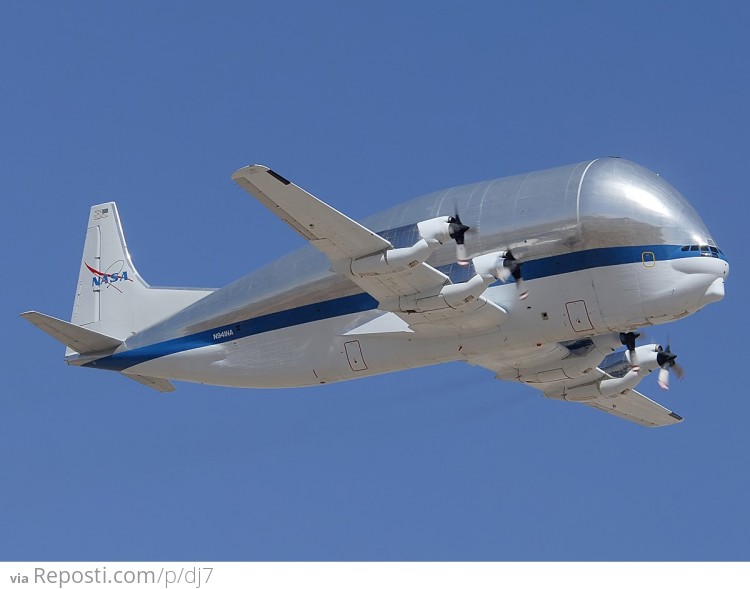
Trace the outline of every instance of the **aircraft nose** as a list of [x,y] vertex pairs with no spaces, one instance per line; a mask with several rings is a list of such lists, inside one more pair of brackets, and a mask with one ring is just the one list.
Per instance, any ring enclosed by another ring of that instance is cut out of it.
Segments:
[[716,302],[724,298],[725,294],[724,285],[724,278],[719,277],[715,279],[706,290],[702,297],[702,303],[705,304]]
[[706,304],[718,301],[724,298],[725,292],[724,287],[725,281],[729,273],[729,263],[725,260],[720,260],[721,264],[715,264],[715,271],[718,276],[707,289],[703,296],[703,300]]
[[701,256],[697,257],[682,258],[672,261],[672,267],[685,275],[685,279],[690,286],[686,287],[699,296],[699,307],[724,299],[725,293],[725,281],[729,273],[729,264],[723,257]]
[[677,270],[685,274],[699,274],[711,276],[715,276],[724,280],[728,277],[729,271],[729,264],[725,259],[701,256],[701,257],[680,258],[672,261],[672,267]]
[[723,264],[723,268],[721,268],[722,272],[722,278],[725,279],[728,277],[729,273],[729,265],[727,261],[723,260],[722,259]]
[[729,266],[728,262],[724,259],[713,259],[708,272],[716,276],[724,282],[729,274]]

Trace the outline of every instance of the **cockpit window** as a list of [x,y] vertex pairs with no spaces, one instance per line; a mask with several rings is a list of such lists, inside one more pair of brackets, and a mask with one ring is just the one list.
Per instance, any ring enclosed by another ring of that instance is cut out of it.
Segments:
[[714,245],[684,245],[679,249],[686,252],[688,251],[693,252],[701,251],[702,252],[710,252],[715,255],[717,254],[724,255],[721,249],[720,249]]

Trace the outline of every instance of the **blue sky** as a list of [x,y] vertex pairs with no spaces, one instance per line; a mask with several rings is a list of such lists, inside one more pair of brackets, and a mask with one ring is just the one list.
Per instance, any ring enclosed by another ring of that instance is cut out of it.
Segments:
[[[464,560],[747,560],[750,555],[750,470],[747,466],[749,400],[742,369],[746,341],[747,155],[750,49],[747,2],[514,2],[245,3],[241,2],[15,3],[0,20],[3,90],[0,94],[2,228],[4,278],[0,458],[0,560]],[[28,308],[69,319],[88,209],[94,203],[117,200],[134,261],[150,284],[218,287],[301,245],[301,239],[230,181],[232,171],[249,163],[265,163],[356,219],[440,188],[612,155],[624,156],[660,173],[691,200],[731,262],[726,299],[680,322],[647,331],[647,340],[670,340],[688,376],[663,394],[652,377],[638,389],[687,418],[676,427],[648,430],[579,406],[542,399],[535,390],[497,381],[485,370],[452,364],[310,389],[273,391],[228,389],[179,383],[173,395],[161,395],[115,374],[66,367],[61,345],[17,317]]]

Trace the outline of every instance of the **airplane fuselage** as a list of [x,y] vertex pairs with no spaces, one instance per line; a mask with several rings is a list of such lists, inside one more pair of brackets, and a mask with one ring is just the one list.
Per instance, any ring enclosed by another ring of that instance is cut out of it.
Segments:
[[[522,264],[530,295],[521,301],[513,283],[492,283],[483,296],[507,312],[506,322],[481,328],[411,332],[394,326],[380,330],[365,327],[387,314],[378,301],[340,273],[332,272],[330,260],[310,245],[203,297],[172,316],[129,337],[114,353],[103,357],[70,354],[71,363],[162,378],[238,387],[263,388],[311,386],[450,361],[492,356],[513,377],[524,381],[545,373],[544,350],[550,349],[550,378],[573,378],[574,367],[567,374],[550,346],[677,320],[723,297],[728,264],[693,208],[675,189],[657,175],[624,159],[610,158],[459,187],[427,195],[363,220],[362,224],[401,248],[416,243],[416,223],[460,210],[463,221],[473,229],[465,238],[470,257],[511,248]],[[473,267],[456,264],[456,249],[448,244],[435,250],[427,262],[460,284],[472,277]],[[526,375],[524,360],[536,353],[534,376]],[[98,296],[114,296],[118,293],[103,291]]]

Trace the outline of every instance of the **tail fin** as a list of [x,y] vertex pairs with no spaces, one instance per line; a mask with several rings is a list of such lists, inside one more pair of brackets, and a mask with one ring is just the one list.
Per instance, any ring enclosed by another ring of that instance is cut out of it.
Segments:
[[[71,322],[75,325],[86,326],[102,322],[102,305],[104,309],[104,323],[112,330],[116,330],[120,324],[125,323],[124,311],[131,306],[132,302],[140,297],[147,286],[133,266],[126,245],[115,203],[111,202],[92,207],[90,212]],[[113,295],[120,295],[122,300],[113,299]]]
[[133,264],[125,240],[116,204],[111,202],[93,206],[90,211],[72,316],[71,323],[122,341],[134,333],[179,311],[210,293],[212,289],[189,289],[151,288],[140,275]]

